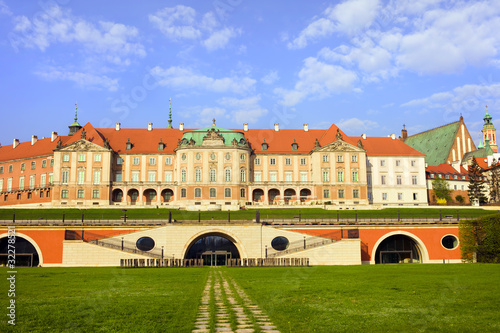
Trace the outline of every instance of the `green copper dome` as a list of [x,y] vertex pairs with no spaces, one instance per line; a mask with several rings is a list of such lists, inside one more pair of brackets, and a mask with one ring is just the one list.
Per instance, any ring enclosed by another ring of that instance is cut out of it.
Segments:
[[247,146],[247,140],[242,132],[226,129],[216,126],[215,127],[215,121],[212,126],[196,130],[185,132],[182,137],[179,147],[190,146],[202,146],[204,141],[208,141],[217,142],[222,140],[222,143],[227,146]]

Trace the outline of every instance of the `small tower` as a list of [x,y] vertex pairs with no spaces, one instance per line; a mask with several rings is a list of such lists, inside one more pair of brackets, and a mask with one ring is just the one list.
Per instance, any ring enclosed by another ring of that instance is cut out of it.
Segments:
[[489,146],[495,151],[497,150],[496,137],[496,130],[492,121],[492,118],[488,111],[487,106],[486,107],[486,113],[483,119],[484,121],[482,132],[483,137],[483,141],[485,142],[489,139]]
[[171,98],[169,98],[169,116],[168,123],[169,123],[167,128],[171,128],[169,129],[173,128],[172,125],[172,119],[171,104]]
[[74,121],[71,125],[67,126],[69,127],[69,134],[67,135],[71,136],[77,132],[78,130],[82,128],[82,126],[78,123],[77,118],[77,105],[75,102],[75,114]]

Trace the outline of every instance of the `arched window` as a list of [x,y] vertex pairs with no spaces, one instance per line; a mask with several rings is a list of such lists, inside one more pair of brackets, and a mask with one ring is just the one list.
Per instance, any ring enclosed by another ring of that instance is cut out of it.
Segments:
[[210,188],[209,193],[210,191],[210,198],[215,198],[216,196],[216,189],[214,188]]
[[200,198],[201,196],[201,188],[195,188],[195,197]]
[[216,180],[216,170],[214,169],[210,169],[210,180],[211,182],[215,182]]
[[224,190],[225,196],[226,198],[230,198],[231,196],[231,189],[229,188],[225,188],[225,192]]
[[225,180],[226,182],[230,182],[231,180],[231,170],[230,168],[226,168],[225,171]]
[[240,180],[241,182],[245,182],[246,180],[246,170],[242,168],[240,171]]
[[187,190],[186,188],[182,188],[181,191],[181,196],[182,198],[186,198],[187,196]]
[[196,182],[200,182],[202,179],[201,169],[197,168],[199,169],[195,169],[195,180]]
[[241,198],[245,198],[246,196],[246,192],[244,188],[240,189],[240,196]]

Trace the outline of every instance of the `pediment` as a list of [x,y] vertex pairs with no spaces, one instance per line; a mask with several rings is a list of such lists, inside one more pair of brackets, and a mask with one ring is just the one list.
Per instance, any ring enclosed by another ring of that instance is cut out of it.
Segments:
[[358,147],[348,143],[342,140],[337,140],[335,141],[322,147],[318,147],[312,150],[315,152],[364,152],[366,151],[362,148]]
[[88,141],[84,139],[82,139],[75,142],[65,146],[56,149],[56,151],[77,151],[86,152],[90,151],[95,152],[107,152],[110,150],[108,149],[100,146],[94,143]]

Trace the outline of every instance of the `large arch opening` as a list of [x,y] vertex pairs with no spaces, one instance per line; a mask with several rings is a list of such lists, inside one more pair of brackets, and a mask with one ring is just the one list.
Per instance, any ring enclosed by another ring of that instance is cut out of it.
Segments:
[[262,202],[264,199],[264,191],[261,189],[257,189],[253,190],[253,201],[256,202]]
[[146,205],[150,205],[154,202],[156,201],[157,192],[153,189],[146,189],[143,193],[143,197]]
[[137,202],[139,197],[139,193],[137,189],[130,189],[128,192],[128,200],[131,206],[132,205],[136,205]]
[[268,191],[269,205],[277,204],[279,200],[280,192],[278,189],[271,189]]
[[174,194],[172,190],[170,189],[164,189],[161,193],[161,195],[163,202],[168,203],[172,201],[173,201]]
[[[34,245],[28,240],[20,236],[15,235],[15,267],[35,267],[39,266],[40,262],[40,257],[38,252]],[[9,249],[9,239],[14,239],[12,238],[5,237],[0,239],[0,266],[7,266],[10,264],[9,259],[12,259],[12,257],[9,258]],[[12,244],[10,244],[12,249]]]
[[121,202],[123,199],[123,191],[120,189],[114,189],[112,193],[112,201],[115,202]]
[[308,202],[310,200],[311,196],[311,190],[306,188],[300,190],[300,201],[303,202]]
[[229,236],[219,233],[210,233],[201,236],[192,241],[185,255],[185,259],[203,259],[205,266],[221,266],[226,265],[229,259],[240,259],[240,254],[233,240]]
[[286,205],[287,205],[296,200],[296,191],[293,189],[286,189],[284,192],[284,200]]
[[423,254],[417,242],[409,236],[401,234],[397,234],[388,237],[381,242],[378,246],[375,253],[375,264],[413,263],[418,263],[422,262]]

